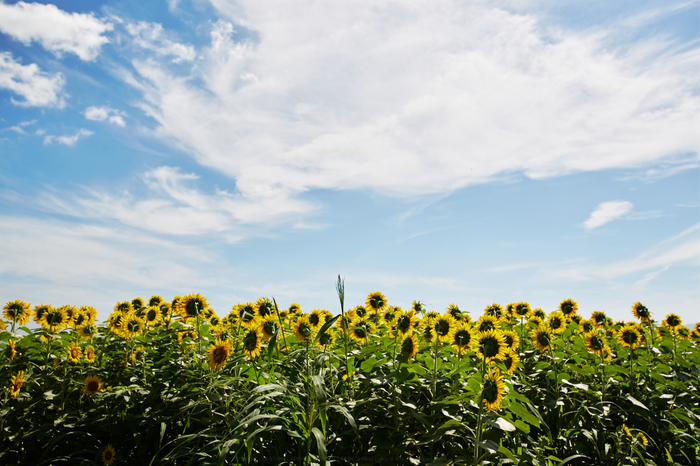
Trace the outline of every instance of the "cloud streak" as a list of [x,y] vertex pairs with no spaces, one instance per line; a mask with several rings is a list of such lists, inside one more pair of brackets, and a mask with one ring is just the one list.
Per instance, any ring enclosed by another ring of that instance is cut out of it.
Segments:
[[588,220],[587,220],[582,224],[588,231],[604,225],[629,213],[633,207],[633,203],[626,201],[611,201],[601,203],[591,214]]
[[24,100],[19,101],[11,98],[13,104],[23,107],[50,107],[63,108],[65,104],[65,97],[63,90],[66,81],[61,73],[50,74],[43,71],[35,64],[23,65],[16,61],[9,52],[0,52],[0,88],[7,89],[21,96]]

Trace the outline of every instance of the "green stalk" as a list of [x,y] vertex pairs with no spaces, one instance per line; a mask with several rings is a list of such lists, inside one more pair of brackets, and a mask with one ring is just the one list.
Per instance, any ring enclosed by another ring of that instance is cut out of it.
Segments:
[[336,290],[339,298],[341,309],[341,317],[342,321],[341,324],[343,331],[343,335],[345,354],[346,379],[350,381],[350,372],[348,362],[348,333],[347,335],[348,325],[344,311],[344,278],[343,280],[339,274],[338,279],[336,285]]
[[[474,447],[473,460],[473,466],[477,466],[478,462],[479,446],[481,437],[483,421],[483,394],[480,391],[478,405],[479,403],[479,409],[477,423],[476,438]],[[485,357],[482,361],[481,371],[482,389],[483,390],[486,362]]]

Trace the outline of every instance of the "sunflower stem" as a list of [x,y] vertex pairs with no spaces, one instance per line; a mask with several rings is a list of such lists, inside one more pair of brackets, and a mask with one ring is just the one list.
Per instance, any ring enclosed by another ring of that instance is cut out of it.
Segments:
[[477,466],[479,457],[479,446],[481,438],[483,417],[483,390],[486,362],[485,357],[482,361],[481,370],[482,392],[480,392],[478,401],[479,409],[478,415],[473,458],[473,466]]

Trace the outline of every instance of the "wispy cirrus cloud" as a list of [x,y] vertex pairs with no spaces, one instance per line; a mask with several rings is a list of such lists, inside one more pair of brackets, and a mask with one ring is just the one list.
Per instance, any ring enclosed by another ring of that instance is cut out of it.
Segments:
[[[446,3],[436,9],[431,2],[393,3],[353,2],[342,6],[303,1],[292,6],[282,1],[264,6],[252,1],[230,2],[212,1],[221,18],[212,26],[209,46],[201,50],[196,68],[172,71],[168,57],[132,61],[135,73],[128,73],[128,82],[144,94],[140,107],[159,124],[157,135],[187,150],[196,161],[236,180],[237,193],[263,213],[269,199],[293,199],[316,189],[368,189],[388,196],[411,197],[439,194],[519,173],[532,178],[545,178],[580,171],[648,167],[685,153],[697,160],[700,106],[694,74],[699,62],[696,46],[677,47],[666,39],[653,37],[616,49],[609,46],[616,29],[576,32],[545,28],[534,15],[518,14],[480,4]],[[237,30],[253,31],[246,37]]]
[[61,73],[48,73],[41,70],[37,64],[22,65],[19,61],[15,60],[9,52],[0,52],[0,88],[8,89],[24,99],[18,101],[11,97],[12,104],[24,107],[50,107],[63,108],[65,104],[65,95],[63,91],[65,84],[65,79]]
[[599,204],[598,207],[591,214],[589,218],[582,224],[588,231],[604,225],[629,213],[633,208],[633,204],[628,201],[610,201]]
[[101,35],[113,29],[112,24],[104,22],[90,14],[68,13],[51,4],[27,3],[21,1],[14,4],[0,3],[0,31],[11,36],[27,46],[32,42],[38,42],[47,50],[60,57],[64,53],[73,53],[83,60],[87,61],[94,60],[99,53],[102,45],[109,42],[108,38]]
[[191,61],[196,58],[196,52],[194,46],[181,43],[169,37],[168,33],[161,24],[141,21],[136,23],[130,23],[126,24],[126,29],[133,37],[133,44],[141,48],[154,52],[158,55],[169,57],[173,63],[179,63]]

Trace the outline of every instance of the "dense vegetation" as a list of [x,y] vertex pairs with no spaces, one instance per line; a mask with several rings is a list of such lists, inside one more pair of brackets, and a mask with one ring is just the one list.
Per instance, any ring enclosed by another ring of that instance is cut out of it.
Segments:
[[[127,465],[184,464],[375,464],[692,465],[700,461],[698,425],[700,418],[700,323],[688,330],[673,313],[658,323],[640,302],[632,305],[632,322],[613,322],[599,311],[584,319],[578,312],[576,301],[566,299],[550,314],[522,303],[488,305],[481,316],[470,316],[452,304],[442,313],[427,310],[417,301],[408,310],[390,306],[381,292],[370,293],[365,304],[345,310],[343,282],[336,284],[342,311],[336,316],[325,310],[302,311],[296,303],[283,310],[267,298],[235,306],[225,317],[219,317],[198,293],[165,301],[160,296],[117,303],[107,322],[97,326],[93,307],[30,305],[19,300],[8,302],[0,325],[0,464],[123,464]],[[39,326],[33,329],[26,327],[32,320]]]

